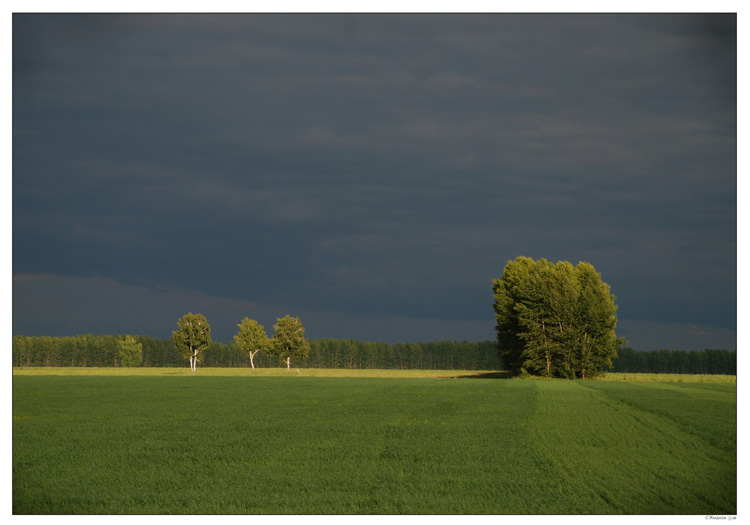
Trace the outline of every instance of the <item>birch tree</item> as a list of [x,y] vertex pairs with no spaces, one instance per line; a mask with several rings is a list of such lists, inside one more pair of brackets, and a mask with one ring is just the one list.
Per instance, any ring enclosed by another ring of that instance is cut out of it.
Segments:
[[307,356],[310,349],[310,344],[304,337],[304,329],[299,318],[287,317],[277,319],[277,323],[274,327],[275,332],[270,344],[269,353],[276,356],[287,365],[287,371],[289,371],[291,359],[301,359]]
[[575,364],[577,375],[584,378],[596,375],[605,367],[612,367],[611,359],[617,357],[617,350],[626,344],[625,340],[616,336],[615,331],[617,320],[615,298],[607,284],[602,282],[600,274],[589,263],[581,262],[576,267],[576,278],[580,293],[576,308],[576,318],[580,321],[575,327],[575,332],[573,336],[575,343],[574,355],[576,359]]
[[239,325],[238,323],[239,331],[234,337],[236,342],[249,356],[252,369],[254,372],[254,357],[260,350],[268,350],[270,345],[270,341],[263,326],[256,321],[245,317]]
[[529,257],[519,257],[513,261],[509,261],[503,271],[501,278],[493,280],[494,305],[499,356],[507,370],[515,375],[524,370],[525,359],[523,353],[526,347],[526,339],[524,335],[527,328],[521,324],[525,321],[526,310],[529,306],[529,299],[531,287],[531,274],[535,269],[535,262]]
[[178,330],[173,332],[172,339],[175,350],[181,355],[190,361],[191,373],[196,371],[197,363],[201,358],[203,353],[211,343],[211,339],[210,334],[211,330],[210,326],[205,317],[201,314],[196,314],[188,313],[181,318],[178,322]]

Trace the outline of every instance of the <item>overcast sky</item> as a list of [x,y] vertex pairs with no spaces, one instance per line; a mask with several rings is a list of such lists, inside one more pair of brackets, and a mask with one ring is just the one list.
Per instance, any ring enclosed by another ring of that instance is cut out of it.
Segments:
[[590,262],[611,287],[619,307],[617,332],[638,349],[737,348],[737,162],[736,15],[17,15],[13,20],[13,333],[26,335],[141,334],[169,339],[179,317],[188,311],[206,314],[215,340],[229,342],[243,316],[259,320],[271,335],[277,317],[300,316],[310,338],[349,338],[385,341],[494,340],[492,282],[516,256]]

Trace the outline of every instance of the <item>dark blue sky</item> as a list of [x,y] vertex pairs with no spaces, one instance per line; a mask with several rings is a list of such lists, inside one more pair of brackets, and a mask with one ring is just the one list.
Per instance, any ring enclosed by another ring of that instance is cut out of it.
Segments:
[[13,334],[135,333],[167,338],[187,311],[205,313],[219,342],[231,340],[242,317],[258,319],[270,333],[277,317],[300,316],[309,336],[392,341],[494,339],[491,283],[517,255],[593,264],[618,298],[618,332],[636,348],[737,348],[737,48],[736,15],[13,15]]

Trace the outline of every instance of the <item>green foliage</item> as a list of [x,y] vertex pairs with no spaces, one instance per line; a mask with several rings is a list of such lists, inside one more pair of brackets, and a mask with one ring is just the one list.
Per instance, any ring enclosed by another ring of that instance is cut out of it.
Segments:
[[127,336],[122,340],[118,341],[119,347],[119,353],[118,351],[120,365],[126,367],[136,367],[141,365],[142,361],[142,343],[137,342],[133,336]]
[[617,305],[608,285],[602,282],[600,276],[590,264],[581,261],[575,268],[568,262],[559,262],[555,265],[544,259],[535,261],[527,257],[520,257],[513,261],[509,261],[500,279],[493,280],[493,287],[499,353],[508,370],[515,374],[526,373],[551,377],[594,377],[612,365],[611,361],[624,341],[615,336]]
[[208,348],[211,343],[211,329],[205,317],[201,314],[196,314],[188,313],[178,320],[178,330],[173,332],[172,336],[172,340],[175,350],[184,358],[189,359],[192,371],[195,371],[197,363],[201,360],[203,352]]
[[736,384],[584,382],[532,380],[390,379],[297,377],[283,372],[281,377],[201,377],[180,369],[181,377],[14,376],[12,384],[13,513],[18,514],[628,514],[724,515],[737,513]]
[[737,365],[737,352],[724,349],[706,349],[702,351],[692,350],[688,352],[681,350],[675,350],[639,351],[628,347],[619,350],[617,359],[613,360],[613,372],[672,374],[715,374],[736,375]]
[[[416,356],[409,344],[332,339],[310,339],[311,349],[307,358],[295,364],[299,368],[405,369],[442,370],[503,370],[504,366],[499,358],[496,341],[477,342],[439,341],[413,343],[422,349],[421,359],[410,360],[410,356]],[[91,367],[114,366],[116,356],[109,354],[111,348],[118,349],[123,336],[99,336],[88,335],[69,337],[44,337],[12,336],[13,367]],[[665,350],[652,352],[640,351],[626,347],[618,350],[618,357],[612,360],[614,372],[736,375],[737,351],[707,349],[701,351]],[[142,336],[132,336],[142,345],[143,367],[177,367],[183,358],[174,350],[171,340]],[[251,367],[249,355],[234,341],[229,344],[212,341],[202,355],[202,365],[209,367]],[[255,366],[265,368],[277,366],[278,361],[261,350],[255,357]]]
[[46,337],[13,336],[13,366],[50,366],[97,367],[116,366],[119,353],[119,342],[123,336],[115,335],[97,335],[88,334],[72,337]]
[[270,347],[270,341],[263,326],[256,321],[245,317],[239,325],[238,323],[239,331],[234,337],[235,341],[239,347],[247,353],[253,369],[255,368],[254,361],[255,354],[261,351],[267,351]]
[[[315,368],[363,368],[372,369],[417,368],[436,370],[498,370],[502,368],[494,342],[436,341],[407,344],[351,340],[347,339],[310,339],[311,348],[307,358],[296,363],[296,367]],[[109,348],[119,348],[117,341],[124,336],[96,336],[89,335],[70,337],[45,337],[13,336],[13,366],[48,366],[59,367],[114,366],[115,356],[107,354]],[[212,341],[202,355],[202,365],[212,367],[246,367],[251,366],[247,352],[235,341],[228,344]],[[143,367],[171,367],[178,366],[182,358],[175,350],[172,341],[145,336],[133,336],[143,347]],[[262,349],[255,357],[255,367],[273,367],[279,362]],[[418,345],[421,350],[421,358],[417,359],[418,353],[413,345]]]
[[277,323],[274,327],[275,332],[272,338],[269,346],[268,353],[277,357],[289,367],[292,359],[304,359],[308,354],[311,348],[309,343],[304,337],[304,329],[299,318],[294,318],[288,315],[283,318],[278,318]]

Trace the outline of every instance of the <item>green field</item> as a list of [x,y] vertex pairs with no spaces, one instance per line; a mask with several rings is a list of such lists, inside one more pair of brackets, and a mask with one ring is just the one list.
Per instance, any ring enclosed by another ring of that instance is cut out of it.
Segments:
[[327,372],[304,371],[230,374],[199,368],[194,377],[178,369],[115,375],[101,370],[94,375],[59,375],[13,370],[13,512],[17,514],[162,514],[166,513],[223,514],[736,514],[736,383],[729,382],[637,380],[582,381],[501,379],[501,374],[477,375],[487,379],[449,379],[470,373],[422,371],[423,377],[388,377],[391,371],[380,371],[380,376],[324,377]]

